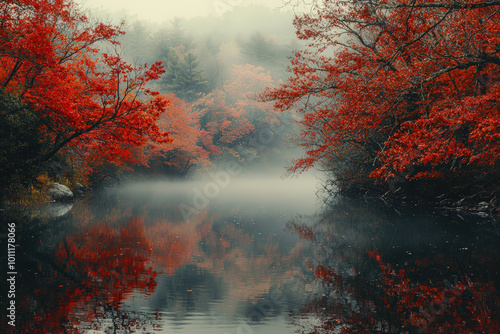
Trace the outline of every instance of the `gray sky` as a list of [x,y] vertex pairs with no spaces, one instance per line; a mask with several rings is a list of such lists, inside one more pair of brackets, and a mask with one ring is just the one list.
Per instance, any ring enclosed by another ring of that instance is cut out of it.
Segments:
[[216,17],[230,11],[234,8],[254,4],[262,4],[274,9],[283,5],[282,0],[76,0],[76,2],[81,3],[90,8],[97,8],[109,12],[115,12],[125,9],[131,16],[137,15],[139,19],[153,22],[160,23],[176,16],[186,18],[211,15]]

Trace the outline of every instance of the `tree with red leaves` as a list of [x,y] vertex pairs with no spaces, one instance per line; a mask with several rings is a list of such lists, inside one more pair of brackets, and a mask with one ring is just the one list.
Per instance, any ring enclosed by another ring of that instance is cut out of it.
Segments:
[[171,102],[165,113],[161,115],[157,123],[161,131],[168,132],[172,142],[155,143],[151,141],[148,146],[144,151],[143,164],[149,166],[150,170],[165,174],[172,174],[185,175],[193,168],[201,169],[210,167],[212,164],[209,159],[209,152],[204,149],[200,141],[200,137],[204,136],[205,132],[200,129],[199,120],[199,113],[193,110],[189,104],[172,94],[165,95]]
[[[0,2],[0,84],[3,91],[15,97],[23,104],[28,106],[35,112],[41,123],[37,130],[50,145],[35,155],[10,169],[26,168],[45,162],[64,151],[72,156],[80,155],[89,166],[105,161],[120,163],[134,160],[132,147],[143,145],[147,139],[157,142],[166,142],[170,140],[167,133],[160,131],[156,121],[164,111],[169,101],[147,87],[148,82],[158,79],[164,71],[160,63],[135,67],[124,62],[118,52],[116,38],[122,34],[119,27],[93,21],[79,10],[72,0],[8,0]],[[101,51],[98,47],[107,48],[108,52]]]
[[209,152],[211,159],[216,159],[240,156],[237,150],[238,145],[242,143],[245,137],[254,131],[254,125],[247,119],[245,110],[227,103],[227,94],[220,90],[215,90],[194,102],[193,109],[200,114],[199,120],[201,128],[204,130],[201,137],[201,143],[204,149]]
[[149,167],[148,172],[154,171],[164,174],[171,174],[184,175],[194,168],[203,169],[213,167],[214,163],[221,159],[236,157],[242,160],[252,152],[257,137],[262,135],[259,131],[265,129],[269,130],[280,123],[277,113],[273,109],[270,103],[259,101],[255,96],[267,86],[273,85],[274,82],[270,74],[260,67],[247,64],[234,66],[231,77],[225,84],[222,90],[215,90],[191,103],[187,102],[172,94],[164,95],[170,102],[165,113],[161,115],[157,122],[161,131],[168,132],[172,142],[160,143],[149,142],[143,151],[143,156],[139,151],[137,155],[141,164]]
[[263,132],[280,124],[277,113],[273,109],[270,103],[259,101],[256,95],[266,87],[275,85],[269,72],[262,68],[250,64],[234,66],[230,78],[224,85],[222,90],[215,90],[199,99],[192,104],[194,110],[198,113],[200,125],[202,130],[201,143],[206,150],[210,152],[212,159],[216,160],[222,158],[236,157],[242,161],[248,158],[251,150],[257,146],[255,141]]
[[287,83],[276,89],[269,89],[262,98],[275,101],[275,107],[281,111],[296,110],[302,114],[302,131],[297,140],[307,151],[305,157],[296,161],[291,170],[303,171],[316,164],[332,171],[340,189],[365,191],[373,185],[373,177],[389,184],[395,180],[448,180],[453,177],[473,175],[474,182],[481,178],[486,184],[497,178],[500,152],[500,116],[498,112],[500,91],[500,2],[479,0],[464,1],[388,0],[370,0],[342,1],[324,0],[315,4],[311,12],[297,17],[294,22],[298,37],[309,42],[309,49],[295,53],[290,71],[292,75]]

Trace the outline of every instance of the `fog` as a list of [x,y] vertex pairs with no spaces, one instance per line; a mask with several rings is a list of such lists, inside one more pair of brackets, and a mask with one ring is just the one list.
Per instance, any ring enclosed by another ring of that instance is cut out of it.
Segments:
[[[301,44],[296,37],[292,22],[298,7],[283,4],[282,0],[264,1],[257,0],[235,1],[163,1],[155,0],[138,3],[134,1],[105,1],[89,0],[83,3],[83,8],[88,11],[92,17],[119,25],[124,22],[123,30],[127,33],[120,39],[121,44],[120,53],[129,62],[139,64],[164,61],[165,53],[161,51],[168,47],[175,48],[182,45],[183,52],[192,52],[197,56],[206,78],[211,75],[219,75],[217,83],[221,86],[230,74],[233,65],[250,63],[262,67],[271,72],[276,80],[286,79],[285,70],[289,63],[287,57],[292,55],[292,51],[301,48]],[[256,35],[266,43],[258,47],[248,44]],[[222,11],[216,12],[219,3],[225,3]],[[244,45],[251,48],[254,54],[249,54]],[[217,74],[213,74],[215,66]]]
[[316,210],[320,201],[316,194],[320,189],[319,181],[314,173],[308,173],[299,177],[285,177],[277,171],[264,173],[255,171],[236,173],[226,170],[214,170],[197,176],[195,180],[176,180],[132,181],[117,188],[108,190],[107,195],[114,194],[122,200],[133,202],[135,206],[147,205],[153,208],[162,208],[166,205],[171,207],[169,214],[176,216],[178,220],[188,221],[204,210],[211,210],[219,212],[227,212],[237,210],[242,210],[255,213],[285,213],[290,216],[294,214],[312,213]]
[[182,1],[162,0],[150,0],[139,2],[131,0],[108,0],[104,1],[94,0],[87,0],[83,2],[86,8],[90,8],[97,9],[108,12],[121,12],[130,16],[136,16],[137,19],[148,21],[152,23],[162,23],[172,18],[177,17],[189,18],[206,16],[219,17],[231,12],[235,9],[241,7],[246,7],[252,5],[262,5],[272,9],[276,9],[284,7],[282,0],[186,0]]

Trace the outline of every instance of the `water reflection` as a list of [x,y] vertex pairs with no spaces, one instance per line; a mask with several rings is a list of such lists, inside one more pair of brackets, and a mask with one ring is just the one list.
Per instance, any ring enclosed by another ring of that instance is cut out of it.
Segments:
[[[302,184],[295,187],[279,178],[277,182],[262,181],[261,186],[270,187],[258,196],[249,189],[241,188],[247,181],[233,180],[220,196],[212,199],[208,205],[187,219],[178,210],[180,204],[191,200],[192,190],[197,184],[169,182],[150,184],[134,184],[111,190],[91,200],[75,202],[70,211],[62,215],[52,215],[52,207],[44,212],[37,210],[24,216],[1,218],[15,220],[19,228],[19,266],[23,283],[19,292],[17,333],[65,333],[200,332],[229,333],[267,331],[286,333],[293,331],[287,313],[301,296],[293,281],[295,269],[302,262],[304,245],[297,237],[283,230],[284,225],[295,213],[315,210],[315,181],[304,188]],[[289,199],[302,203],[293,209],[277,196],[283,186]]]
[[[118,229],[111,228],[107,223],[90,225],[76,232],[68,234],[53,246],[37,240],[39,246],[28,249],[19,248],[25,252],[18,255],[20,272],[17,278],[18,293],[16,299],[18,320],[15,329],[15,333],[79,333],[85,330],[99,328],[113,328],[122,332],[132,332],[138,328],[153,328],[153,321],[157,320],[155,313],[141,319],[136,314],[120,309],[120,305],[132,291],[152,292],[156,285],[155,277],[156,273],[148,262],[151,251],[144,234],[144,224],[140,218],[132,218],[128,223]],[[20,244],[25,245],[27,234],[21,235]],[[31,237],[40,237],[38,233]]]
[[494,332],[498,325],[498,229],[486,221],[422,214],[416,210],[396,213],[380,206],[343,200],[319,209],[315,182],[293,184],[294,180],[253,182],[235,179],[205,206],[187,218],[178,209],[182,203],[192,203],[193,190],[201,184],[165,182],[132,184],[111,190],[89,201],[76,201],[70,211],[62,215],[34,213],[18,216],[1,215],[2,220],[15,221],[18,228],[18,260],[17,333],[229,333],[318,333],[328,331],[342,333],[429,333]]
[[322,214],[314,217],[297,217],[288,226],[303,238],[311,241],[311,258],[302,275],[310,284],[311,297],[307,304],[296,316],[296,322],[299,333],[496,333],[500,331],[498,306],[500,302],[498,291],[499,278],[498,251],[498,230],[493,222],[470,218],[466,223],[459,217],[446,217],[439,215],[424,215],[414,210],[396,214],[352,201],[340,200]]

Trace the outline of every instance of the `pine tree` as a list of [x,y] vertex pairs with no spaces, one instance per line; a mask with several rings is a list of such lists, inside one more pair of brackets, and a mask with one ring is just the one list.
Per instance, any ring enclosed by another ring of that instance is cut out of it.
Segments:
[[162,86],[163,90],[173,93],[178,97],[188,102],[192,102],[203,93],[206,93],[208,89],[208,83],[203,74],[196,56],[192,53],[188,53],[185,55],[178,55],[172,52],[171,55],[167,61],[164,61],[166,73],[162,76]]
[[271,64],[276,62],[276,57],[278,53],[278,49],[276,45],[268,39],[260,32],[255,32],[245,41],[240,42],[241,53],[246,56],[247,60],[256,65],[261,65],[267,63]]

